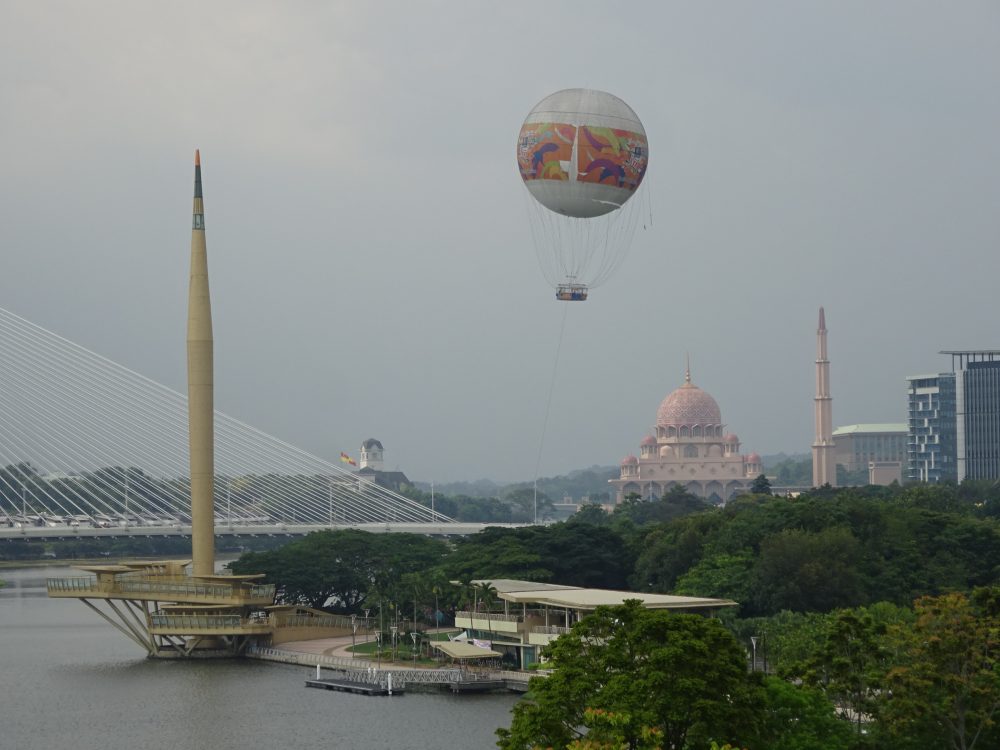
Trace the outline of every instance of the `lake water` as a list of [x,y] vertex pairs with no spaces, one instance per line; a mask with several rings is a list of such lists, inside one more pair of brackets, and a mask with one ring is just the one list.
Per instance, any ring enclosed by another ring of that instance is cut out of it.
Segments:
[[150,660],[132,642],[79,601],[46,598],[45,578],[80,574],[65,568],[23,568],[0,570],[8,585],[0,591],[0,748],[6,750],[69,748],[73,750],[151,750],[184,748],[214,750],[349,748],[380,750],[477,750],[495,747],[495,728],[509,725],[510,710],[519,698],[513,694],[455,696],[449,693],[413,693],[391,697],[373,697],[306,688],[303,682],[315,672],[303,667],[244,660],[197,662]]

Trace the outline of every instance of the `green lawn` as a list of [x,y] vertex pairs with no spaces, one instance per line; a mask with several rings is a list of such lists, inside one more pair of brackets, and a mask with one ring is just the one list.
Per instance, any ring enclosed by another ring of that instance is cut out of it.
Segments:
[[[411,639],[408,634],[398,638],[396,653],[396,662],[413,664],[413,649]],[[359,642],[350,649],[356,654],[371,659],[377,658],[378,645],[374,638],[366,642]],[[427,642],[422,642],[416,658],[416,664],[429,667],[439,666],[439,661],[427,655]],[[388,643],[383,643],[381,657],[383,661],[392,660],[392,649]],[[427,637],[432,641],[448,641],[447,633],[435,633]]]

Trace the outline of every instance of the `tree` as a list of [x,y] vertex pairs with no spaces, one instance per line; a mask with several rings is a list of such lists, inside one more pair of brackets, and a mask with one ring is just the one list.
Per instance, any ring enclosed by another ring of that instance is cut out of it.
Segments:
[[580,506],[576,513],[571,516],[566,522],[570,524],[587,524],[601,526],[607,526],[610,522],[610,516],[599,504],[593,503],[588,503]]
[[755,730],[753,706],[760,690],[754,677],[747,672],[745,654],[730,633],[716,619],[644,609],[639,601],[629,601],[618,607],[600,607],[547,647],[553,672],[547,677],[530,681],[530,696],[515,707],[511,728],[498,730],[499,746],[505,750],[524,750],[537,747],[565,748],[585,736],[586,709],[609,712],[619,717],[614,731],[626,748],[642,747],[652,729],[662,734],[662,748],[677,750],[689,745],[707,745],[709,739],[732,741]]
[[457,541],[454,552],[446,566],[452,578],[506,578],[540,581],[553,581],[560,584],[588,587],[625,588],[633,558],[619,534],[610,527],[576,523],[559,523],[548,526],[534,526],[516,529],[489,528],[478,534]]
[[645,501],[634,499],[632,494],[626,496],[626,502],[615,508],[615,515],[627,517],[639,526],[667,522],[680,517],[706,510],[709,506],[706,501],[690,492],[682,485],[674,484],[657,500]]
[[908,738],[915,747],[949,747],[955,750],[1000,747],[1000,730],[997,725],[1000,697],[1000,617],[977,607],[963,594],[954,593],[936,597],[924,597],[915,602],[917,619],[911,628],[895,628],[894,641],[901,654],[900,663],[888,671],[882,711],[886,727],[896,737]]
[[756,494],[771,495],[771,484],[766,475],[762,473],[755,478],[750,489],[751,493]]
[[790,457],[783,460],[768,468],[780,486],[810,486],[812,481],[812,461],[811,456],[799,459]]
[[723,553],[704,558],[678,579],[674,590],[676,594],[731,599],[737,602],[746,602],[750,597],[750,590],[752,579],[753,556],[748,550],[742,550],[732,554]]
[[476,594],[480,602],[482,602],[487,614],[487,627],[492,640],[492,627],[490,619],[490,615],[498,593],[496,588],[492,585],[490,581],[483,581],[475,585]]
[[541,519],[551,515],[553,511],[553,503],[547,494],[541,491],[537,491],[537,504],[535,491],[531,486],[510,491],[502,500],[514,508],[514,520],[526,522],[532,522],[536,518]]
[[803,677],[806,684],[819,688],[834,702],[849,709],[849,716],[853,719],[856,733],[861,736],[864,722],[871,722],[875,717],[880,676],[884,673],[886,654],[882,641],[886,629],[874,623],[870,615],[862,611],[844,610],[835,614],[829,622],[823,646],[806,661]]
[[442,541],[415,534],[375,534],[349,529],[348,530],[315,532],[280,548],[259,553],[247,553],[229,565],[235,573],[264,573],[266,582],[275,583],[278,600],[285,603],[306,605],[346,613],[357,612],[362,602],[376,589],[390,597],[405,573],[427,570],[440,564],[449,550]]
[[836,715],[834,704],[819,691],[805,687],[798,687],[778,677],[765,677],[764,681],[765,695],[759,712],[762,717],[761,727],[758,731],[758,742],[749,744],[753,747],[766,748],[770,750],[846,750],[852,746],[853,739],[850,725]]
[[766,613],[789,609],[795,611],[828,611],[835,608],[853,606],[865,603],[857,563],[862,556],[861,546],[847,527],[832,527],[816,533],[797,529],[791,529],[769,536],[761,543],[760,556],[756,569],[754,604],[757,611]]

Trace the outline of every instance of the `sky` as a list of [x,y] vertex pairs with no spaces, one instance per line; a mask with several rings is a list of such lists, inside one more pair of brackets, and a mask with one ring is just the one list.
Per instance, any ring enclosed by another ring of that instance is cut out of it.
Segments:
[[[0,13],[0,306],[183,393],[193,152],[201,149],[215,336],[216,408],[331,461],[373,436],[385,445],[386,466],[419,481],[526,480],[619,461],[653,428],[658,403],[683,382],[686,353],[694,382],[714,396],[746,451],[806,453],[812,441],[817,312],[826,307],[835,424],[906,421],[905,376],[950,369],[941,349],[999,348],[997,281],[1000,261],[1000,5],[994,2],[544,2],[27,2],[4,0]],[[584,303],[557,303],[538,267],[514,150],[521,122],[539,99],[570,86],[608,90],[628,102],[644,123],[650,146],[649,176],[640,189],[650,213],[617,273]]]

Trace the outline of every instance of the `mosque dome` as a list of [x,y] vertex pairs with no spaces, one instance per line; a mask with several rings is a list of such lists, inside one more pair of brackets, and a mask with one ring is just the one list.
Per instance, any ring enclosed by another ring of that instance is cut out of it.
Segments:
[[723,436],[723,443],[738,443],[739,441],[738,436],[732,433],[728,433]]
[[638,459],[633,455],[627,455],[621,462],[621,466],[634,465],[638,465]]
[[749,455],[746,462],[753,464],[760,464],[762,459],[758,453],[754,452]]
[[646,436],[641,442],[641,446],[652,446],[656,445],[656,439],[652,436]]
[[712,396],[693,384],[688,373],[684,384],[666,397],[660,405],[657,415],[657,426],[662,427],[672,426],[676,427],[700,425],[721,425],[722,421],[720,408]]

